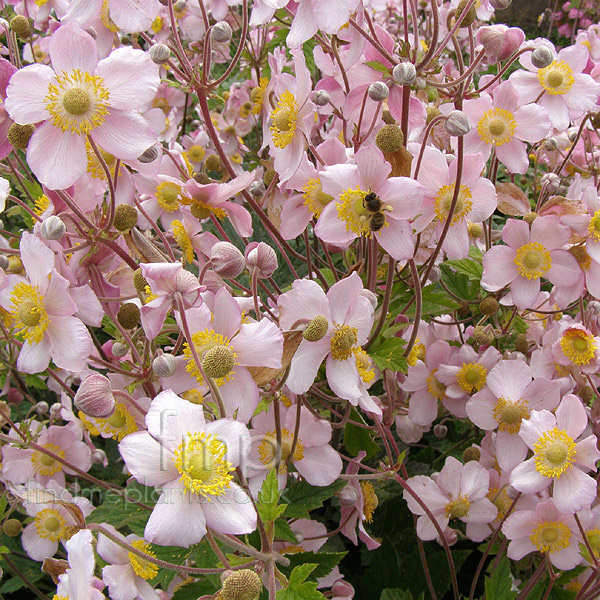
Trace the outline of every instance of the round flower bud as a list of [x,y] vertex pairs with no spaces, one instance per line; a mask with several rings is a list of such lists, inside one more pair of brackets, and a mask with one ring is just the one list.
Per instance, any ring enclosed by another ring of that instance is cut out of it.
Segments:
[[531,62],[535,67],[539,69],[544,68],[550,65],[554,60],[554,54],[551,49],[546,46],[539,46],[531,53]]
[[124,357],[129,351],[129,346],[122,342],[115,342],[112,346],[111,351],[112,355],[118,358]]
[[426,112],[426,124],[430,123],[433,119],[440,115],[441,113],[439,109],[433,106],[428,106]]
[[419,77],[417,77],[414,82],[413,85],[414,89],[419,90],[423,90],[427,87],[427,83],[425,78]]
[[478,223],[469,223],[468,228],[468,232],[470,237],[474,239],[477,239],[483,235],[483,230],[482,226]]
[[130,230],[137,225],[138,215],[137,209],[131,205],[121,204],[115,208],[114,221],[114,228],[121,232],[125,232]]
[[558,142],[556,138],[555,137],[551,137],[546,140],[546,141],[544,145],[546,150],[551,151],[558,149]]
[[57,402],[51,405],[50,410],[50,414],[51,418],[56,419],[60,417],[63,408],[61,403]]
[[436,424],[433,428],[433,432],[436,437],[438,438],[442,438],[446,436],[448,431],[448,429],[445,425],[441,424]]
[[222,600],[257,600],[262,590],[262,582],[259,576],[253,571],[249,569],[243,569],[235,571],[225,579],[220,592],[220,596]]
[[600,316],[600,302],[596,301],[590,301],[587,306],[588,310],[589,310],[594,314],[597,316]]
[[481,452],[476,446],[472,446],[464,450],[463,455],[463,461],[466,465],[466,463],[472,461],[479,461],[481,457]]
[[134,271],[133,279],[133,283],[135,288],[138,292],[144,292],[148,286],[148,282],[144,276],[140,267]]
[[245,249],[246,266],[251,271],[256,270],[259,278],[268,278],[272,276],[278,265],[277,256],[274,250],[270,246],[263,242],[252,242]]
[[404,139],[402,130],[397,125],[389,124],[383,126],[377,133],[375,139],[375,143],[378,149],[385,153],[391,153],[396,152],[403,147]]
[[483,46],[486,61],[490,63],[496,63],[499,61],[505,60],[518,50],[525,37],[524,32],[518,28],[510,27],[501,24],[481,27],[477,33],[477,42]]
[[473,2],[468,10],[466,10],[470,0],[460,0],[455,12],[455,19],[457,22],[460,21],[460,27],[464,28],[470,26],[475,21],[476,17],[476,9],[475,2]]
[[471,129],[471,125],[465,113],[458,110],[453,110],[448,115],[444,124],[447,132],[448,133],[453,136],[462,136],[468,133]]
[[313,94],[313,99],[314,103],[318,106],[324,106],[328,104],[330,100],[330,95],[326,90],[320,89],[322,90],[316,90]]
[[529,344],[526,336],[523,332],[516,335],[514,342],[515,348],[518,352],[522,353],[526,355],[529,349]]
[[140,310],[138,306],[132,302],[128,302],[121,305],[117,314],[117,319],[120,325],[125,329],[132,329],[138,325],[140,321]]
[[241,252],[232,244],[228,242],[222,241],[213,245],[210,251],[210,258],[212,267],[215,273],[221,277],[226,278],[234,278],[241,274],[245,267],[245,259]]
[[10,264],[9,261],[9,259],[4,255],[0,255],[0,268],[4,270],[8,269]]
[[104,451],[100,449],[96,449],[92,454],[91,456],[93,464],[102,464],[104,463],[106,459],[106,455]]
[[144,164],[147,164],[152,162],[158,158],[160,154],[159,146],[156,144],[147,149],[138,157],[138,161]]
[[211,32],[211,38],[214,42],[221,43],[229,42],[232,37],[232,29],[230,25],[225,21],[219,21],[212,27]]
[[59,216],[51,215],[42,222],[40,228],[40,233],[41,237],[47,240],[60,240],[66,232],[66,225]]
[[11,19],[10,23],[10,27],[13,32],[22,40],[28,40],[31,36],[31,29],[30,22],[28,18],[22,15],[17,15]]
[[380,81],[375,82],[371,83],[368,89],[368,97],[375,101],[380,102],[386,100],[389,94],[389,89],[385,83]]
[[20,534],[23,528],[20,520],[14,518],[10,518],[3,522],[2,527],[3,533],[9,537],[15,537]]
[[171,51],[166,44],[155,44],[149,49],[148,53],[153,62],[158,65],[164,65],[168,61],[171,56]]
[[14,148],[22,150],[27,149],[30,140],[35,130],[35,125],[30,124],[22,125],[16,123],[12,123],[8,130],[7,137],[8,141]]
[[310,342],[315,342],[321,340],[326,334],[329,328],[329,323],[326,317],[322,315],[317,315],[307,325],[303,332],[303,338]]
[[399,63],[395,66],[392,72],[392,77],[394,81],[400,85],[412,85],[415,81],[417,74],[416,70],[415,65],[407,61]]
[[355,505],[359,501],[359,496],[358,492],[355,487],[348,483],[339,493],[340,504],[347,507]]
[[512,0],[490,0],[490,3],[495,10],[503,10],[507,8],[512,4]]
[[495,314],[499,308],[499,304],[497,300],[492,296],[488,296],[481,301],[479,305],[479,309],[482,314],[489,316]]
[[94,373],[89,375],[82,381],[74,398],[74,403],[76,407],[88,416],[95,418],[106,418],[113,414],[115,407],[115,401],[110,381],[107,377],[99,373]]
[[438,282],[441,278],[441,271],[438,266],[434,266],[431,270],[428,279],[430,282],[434,283]]
[[541,181],[541,185],[546,187],[546,190],[551,193],[556,191],[560,185],[560,177],[555,173],[549,172],[551,173],[546,173],[542,176]]
[[538,215],[534,212],[530,212],[523,216],[523,220],[529,224],[530,225],[531,225]]
[[49,407],[48,403],[44,401],[40,401],[34,406],[35,412],[39,415],[43,415],[49,412]]
[[220,345],[211,348],[205,353],[202,359],[202,368],[206,376],[212,379],[216,379],[224,377],[230,373],[233,368],[235,362],[234,353],[230,346]]
[[154,358],[152,365],[153,372],[160,377],[168,377],[172,376],[175,372],[177,364],[176,358],[171,354],[163,354]]
[[482,326],[475,326],[473,332],[473,338],[476,343],[480,345],[488,345],[492,344],[495,338],[492,330],[488,330]]

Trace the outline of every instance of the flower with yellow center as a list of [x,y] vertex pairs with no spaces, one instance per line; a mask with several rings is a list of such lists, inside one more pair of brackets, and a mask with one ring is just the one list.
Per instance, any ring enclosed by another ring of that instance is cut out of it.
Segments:
[[[89,142],[86,142],[86,151],[88,164],[87,167],[87,171],[94,179],[106,180],[106,174],[96,154],[93,150]],[[100,148],[99,147],[99,152],[111,174],[113,174],[116,166],[117,160],[113,155]],[[119,165],[118,174],[120,175],[122,171],[122,164]]]
[[53,82],[49,84],[46,99],[46,108],[51,116],[53,125],[64,131],[70,131],[79,135],[87,135],[104,122],[105,118],[108,113],[109,99],[109,93],[104,85],[101,77],[92,75],[79,69],[75,69],[68,73],[57,74]]
[[552,260],[550,254],[542,244],[538,242],[531,242],[518,248],[514,262],[517,267],[520,276],[524,277],[530,280],[539,278],[545,275],[552,265]]
[[[157,565],[130,551],[128,554],[130,564],[135,574],[145,580],[153,579],[158,573],[159,569]],[[142,539],[131,541],[131,546],[152,558],[156,558],[155,554],[151,549],[150,545]]]
[[545,521],[536,526],[530,535],[530,539],[533,545],[541,552],[547,552],[551,554],[564,549],[570,545],[571,535],[569,527],[564,523],[560,521]]
[[287,461],[301,461],[304,457],[304,446],[301,440],[297,439],[294,447],[294,435],[287,428],[281,427],[281,446],[278,445],[276,431],[272,430],[264,435],[258,448],[259,459],[266,469],[274,468],[276,464],[279,464],[279,473],[285,472]]
[[180,481],[188,491],[202,496],[210,501],[216,496],[224,494],[233,480],[232,472],[236,469],[225,458],[227,450],[225,444],[210,433],[200,432],[196,433],[188,433],[175,452],[175,465],[180,474]]
[[269,82],[269,78],[260,78],[259,85],[250,92],[250,98],[253,102],[252,113],[254,114],[258,114],[262,111],[264,96]]
[[280,95],[276,108],[271,112],[270,116],[272,123],[269,128],[271,132],[274,145],[280,149],[287,147],[295,137],[297,125],[297,119],[299,108],[295,98],[292,93],[287,90]]
[[13,318],[15,326],[18,332],[25,340],[31,344],[39,344],[42,340],[47,329],[50,323],[50,318],[46,311],[44,304],[44,298],[39,292],[38,288],[30,285],[24,282],[19,282],[14,287],[10,299],[12,305],[11,314]]
[[486,369],[481,365],[477,363],[463,363],[462,366],[457,375],[457,382],[463,390],[469,394],[472,394],[482,389],[485,385],[487,373]]
[[581,328],[570,327],[564,331],[559,341],[561,349],[566,357],[574,363],[579,366],[587,365],[594,360],[597,347],[597,342],[593,335],[585,329]]
[[[452,203],[455,188],[455,184],[443,186],[439,189],[434,201],[434,208],[437,219],[442,222],[447,219]],[[469,187],[461,184],[451,223],[453,225],[466,218],[472,207],[472,195]]]
[[67,522],[57,509],[48,508],[42,510],[36,514],[34,522],[37,533],[41,538],[56,542],[61,539],[62,532]]
[[333,200],[332,196],[323,192],[320,179],[316,178],[310,178],[303,188],[303,197],[305,206],[318,218],[325,207]]
[[548,478],[560,478],[566,471],[572,467],[576,456],[576,445],[573,440],[566,432],[555,427],[551,430],[544,432],[533,446],[536,471]]
[[569,92],[575,82],[574,74],[572,68],[564,61],[560,60],[556,60],[548,66],[539,70],[537,74],[538,80],[540,84],[549,95],[563,95]]
[[513,114],[509,110],[498,108],[494,108],[486,111],[480,119],[477,125],[477,130],[480,138],[486,143],[495,146],[500,146],[513,140],[517,124]]
[[191,263],[194,259],[194,249],[190,238],[183,224],[180,220],[174,220],[172,223],[173,233],[179,247],[182,251],[182,256],[184,263]]
[[[217,385],[221,385],[232,378],[234,374],[233,370],[236,363],[237,355],[228,339],[211,329],[196,332],[192,336],[192,343],[201,362],[202,369],[207,377],[214,379]],[[197,380],[200,385],[204,385],[205,380],[196,363],[189,344],[185,342],[183,353],[187,360],[186,370]]]
[[109,436],[115,440],[120,441],[129,434],[138,431],[138,427],[133,416],[128,408],[123,402],[117,401],[115,407],[114,413],[109,417],[105,419],[98,418],[90,420],[96,431],[103,433],[107,437]]
[[170,213],[174,212],[180,208],[180,203],[182,191],[182,186],[170,181],[164,181],[156,186],[155,192],[158,205],[165,211]]
[[[50,476],[54,475],[63,469],[63,463],[57,459],[41,451],[37,450],[31,454],[31,460],[35,472],[40,475],[45,476]],[[62,459],[65,459],[65,453],[57,444],[52,443],[41,444],[41,447],[51,452]]]
[[522,419],[528,419],[530,415],[529,411],[527,407],[529,401],[521,399],[514,402],[502,397],[498,398],[493,410],[493,415],[498,424],[499,431],[506,431],[512,434],[517,434],[520,430]]
[[588,228],[588,232],[590,237],[595,241],[600,241],[600,209],[594,213],[591,219]]
[[424,361],[426,356],[426,348],[424,344],[420,342],[420,338],[417,338],[407,358],[407,363],[409,366],[413,366],[420,360]]
[[367,353],[362,348],[354,347],[353,352],[355,356],[357,371],[362,382],[368,386],[375,380],[375,373],[372,361]]
[[345,325],[339,325],[335,324],[333,334],[330,341],[331,356],[336,360],[346,360],[353,352],[353,348],[356,344],[358,331],[356,328]]
[[188,150],[183,153],[183,156],[192,163],[197,164],[201,163],[204,159],[206,152],[204,148],[197,144],[193,144]]
[[377,507],[378,507],[379,501],[373,486],[370,482],[364,481],[359,483],[363,497],[363,503],[364,501],[363,510],[364,520],[368,523],[372,523],[373,519],[373,514]]
[[427,389],[430,394],[438,400],[442,400],[446,395],[446,386],[439,381],[435,376],[436,368],[431,373],[427,379]]
[[43,193],[35,202],[34,211],[39,217],[48,209],[50,205],[50,201],[48,197]]
[[446,515],[449,518],[456,518],[460,519],[467,516],[470,508],[470,504],[468,496],[461,496],[448,503],[445,509]]
[[[370,238],[372,234],[369,224],[373,214],[368,211],[365,205],[365,198],[369,192],[363,190],[358,186],[353,189],[351,188],[347,189],[340,195],[339,199],[336,203],[338,217],[345,222],[347,231],[351,231],[358,236],[364,236]],[[385,216],[386,212],[391,211],[392,207],[387,205],[379,212]],[[381,228],[389,226],[386,218]]]

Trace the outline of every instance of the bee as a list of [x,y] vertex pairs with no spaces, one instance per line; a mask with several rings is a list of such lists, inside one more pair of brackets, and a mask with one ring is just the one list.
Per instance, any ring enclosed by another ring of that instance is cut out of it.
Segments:
[[370,191],[370,192],[366,194],[363,200],[363,205],[370,214],[369,219],[369,227],[370,231],[375,232],[379,231],[385,225],[386,219],[383,211],[384,207],[383,202],[375,192]]
[[376,212],[372,214],[372,215],[369,221],[369,227],[370,231],[375,232],[379,231],[385,225],[386,219],[384,212]]

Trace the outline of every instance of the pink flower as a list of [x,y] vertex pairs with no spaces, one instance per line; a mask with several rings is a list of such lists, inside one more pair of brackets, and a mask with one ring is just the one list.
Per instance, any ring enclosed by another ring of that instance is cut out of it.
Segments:
[[465,137],[465,148],[469,153],[481,152],[487,161],[493,147],[498,158],[512,173],[525,173],[529,165],[529,159],[525,142],[532,143],[538,142],[548,134],[551,128],[551,124],[545,109],[535,104],[524,104],[532,100],[523,101],[518,95],[517,91],[510,82],[505,81],[494,89],[493,98],[485,92],[477,99],[464,101],[463,110],[473,125],[472,129]]
[[488,63],[493,64],[508,58],[520,47],[525,38],[525,34],[521,29],[514,27],[508,27],[502,24],[496,24],[498,25],[484,26],[478,29],[476,38],[478,43],[482,44],[485,51],[485,58]]
[[512,300],[517,308],[522,310],[533,306],[540,292],[540,278],[545,276],[554,284],[558,293],[563,289],[567,294],[570,286],[575,285],[579,279],[579,271],[576,259],[562,248],[569,240],[571,233],[569,228],[561,224],[557,216],[538,217],[530,227],[526,222],[513,219],[507,220],[502,231],[502,238],[508,246],[495,246],[484,255],[483,262],[484,271],[482,281],[484,288],[490,291],[497,291],[510,284]]
[[488,374],[485,388],[473,395],[466,404],[466,411],[469,418],[476,426],[489,431],[497,429],[496,442],[497,460],[501,470],[510,470],[523,461],[527,454],[527,446],[518,435],[523,419],[528,419],[532,410],[553,410],[558,405],[560,398],[560,382],[541,378],[533,380],[533,371],[523,360],[503,360],[497,363]]
[[123,32],[130,33],[143,32],[150,28],[160,9],[160,4],[158,0],[138,0],[134,2],[119,0],[74,0],[71,4],[65,20],[73,20],[79,22],[83,28],[89,26],[96,16],[102,14],[106,11],[106,17]]
[[593,373],[597,371],[600,365],[600,338],[596,336],[589,330],[580,323],[573,322],[562,328],[561,337],[552,345],[552,357],[557,365],[570,366],[576,365],[580,369],[582,373]]
[[199,542],[205,536],[207,527],[226,534],[249,534],[256,528],[256,514],[249,496],[234,480],[235,469],[246,457],[250,441],[248,431],[242,423],[227,418],[206,423],[203,408],[180,398],[168,389],[155,397],[146,418],[147,431],[134,433],[124,438],[119,445],[119,449],[131,474],[143,485],[161,487],[162,493],[146,525],[145,538],[153,543],[188,547]]
[[[519,70],[511,75],[510,80],[519,94],[519,103],[535,102],[546,109],[553,126],[559,131],[565,130],[571,122],[590,110],[594,110],[600,91],[600,84],[596,83],[589,75],[583,73],[588,61],[588,50],[580,45],[573,45],[560,50],[557,59],[545,68],[536,69],[531,62],[531,55],[528,53],[521,56],[520,61],[527,71]],[[545,39],[542,43],[554,51],[553,44]]]
[[548,554],[550,562],[557,568],[566,571],[572,569],[580,563],[582,559],[579,549],[579,544],[583,542],[576,521],[571,514],[563,514],[551,499],[537,505],[534,510],[521,510],[510,515],[502,526],[502,532],[510,541],[507,552],[509,558],[519,560],[529,553],[537,551]]
[[590,435],[577,442],[588,423],[587,414],[581,402],[576,396],[570,394],[564,397],[556,411],[556,416],[546,410],[533,411],[529,420],[523,420],[519,434],[528,447],[534,452],[534,456],[516,467],[511,473],[510,480],[514,488],[524,493],[531,494],[539,492],[554,484],[552,498],[557,509],[565,513],[577,511],[590,505],[596,496],[596,481],[583,471],[596,470],[595,462],[600,458],[596,435]]
[[[360,235],[369,238],[373,235],[381,247],[397,260],[404,260],[413,256],[414,250],[414,238],[410,220],[416,216],[422,206],[423,194],[421,186],[416,180],[405,177],[388,177],[391,171],[391,166],[385,159],[381,151],[374,146],[360,148],[355,157],[355,164],[334,165],[326,167],[321,176],[323,192],[335,198],[324,208],[315,228],[315,234],[323,241],[345,247]],[[375,195],[373,208],[367,205],[367,196]]]
[[51,358],[58,367],[77,372],[82,371],[93,348],[92,340],[87,329],[80,319],[72,315],[79,310],[69,293],[70,283],[55,270],[55,257],[52,251],[39,239],[28,233],[23,233],[20,244],[21,256],[28,278],[17,275],[8,275],[9,285],[0,292],[0,305],[11,314],[15,332],[24,340],[17,363],[19,370],[28,373],[36,373],[46,370]]
[[159,85],[158,68],[146,53],[127,47],[119,48],[100,62],[95,40],[74,23],[61,26],[52,36],[49,50],[54,70],[46,65],[36,64],[27,66],[13,75],[7,90],[6,108],[13,120],[20,124],[41,123],[31,138],[27,152],[28,164],[42,183],[51,189],[64,189],[73,184],[87,170],[86,135],[90,136],[103,150],[120,159],[135,159],[157,140],[144,119],[136,110],[153,98]]
[[[408,479],[407,483],[427,506],[442,530],[446,529],[451,518],[456,518],[467,524],[467,537],[471,524],[491,523],[496,517],[498,508],[486,497],[489,486],[489,472],[476,461],[471,461],[464,465],[454,458],[448,457],[443,468],[435,477],[417,476]],[[439,536],[433,523],[420,504],[405,489],[403,496],[413,514],[418,515],[417,524],[417,536],[423,540],[432,540]]]

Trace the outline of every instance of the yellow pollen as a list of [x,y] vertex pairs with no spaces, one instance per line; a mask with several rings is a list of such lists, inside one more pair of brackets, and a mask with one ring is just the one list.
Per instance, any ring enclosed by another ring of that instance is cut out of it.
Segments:
[[[205,330],[194,333],[191,340],[196,350],[197,355],[204,367],[204,359],[208,352],[217,347],[222,347],[228,350],[233,359],[233,365],[238,364],[236,363],[237,355],[231,345],[229,340],[222,335],[217,333],[213,330],[205,329]],[[197,380],[200,385],[204,385],[205,381],[195,361],[188,343],[186,341],[183,352],[187,360],[186,370]],[[214,378],[217,385],[221,385],[232,378],[235,372],[231,368],[226,375]]]
[[311,177],[303,188],[304,205],[318,218],[322,212],[323,208],[333,200],[332,196],[323,192],[320,179]]
[[500,146],[512,140],[517,126],[516,120],[511,112],[505,109],[495,108],[486,111],[480,119],[477,125],[477,129],[479,136],[485,143]]
[[455,500],[454,500],[447,505],[445,511],[447,516],[451,518],[461,518],[465,517],[468,513],[470,508],[470,503],[467,496],[460,496]]
[[[440,188],[436,196],[434,205],[435,213],[439,221],[443,221],[447,219],[452,203],[455,188],[455,184],[447,185]],[[461,184],[451,223],[453,225],[464,219],[472,209],[472,195],[469,187]]]
[[190,161],[194,163],[200,163],[204,158],[206,153],[203,147],[198,145],[192,145],[188,150],[186,154]]
[[44,194],[38,198],[35,202],[34,212],[39,216],[40,216],[48,209],[50,205],[50,201],[48,197]]
[[42,340],[47,329],[50,323],[50,319],[46,311],[44,304],[44,297],[39,293],[38,288],[23,282],[19,282],[14,287],[10,299],[12,306],[11,314],[14,320],[16,328],[26,341],[32,344],[39,344]]
[[572,328],[565,331],[561,337],[560,344],[562,350],[566,357],[579,366],[586,365],[594,359],[597,346],[595,339],[590,333],[580,329]]
[[330,341],[331,354],[334,359],[339,360],[345,360],[352,354],[353,350],[352,350],[357,341],[357,329],[346,325],[335,325],[333,334]]
[[372,523],[373,519],[373,514],[377,507],[378,507],[379,501],[373,486],[370,482],[362,481],[360,485],[363,497],[363,510],[364,520],[368,523]]
[[259,86],[253,89],[250,95],[250,97],[253,103],[252,112],[254,114],[258,114],[262,111],[264,96],[269,82],[269,78],[260,78]]
[[357,369],[360,378],[365,384],[370,385],[375,379],[375,373],[372,362],[369,356],[362,348],[354,347],[353,352],[355,356]]
[[296,442],[296,446],[292,455],[292,449],[294,438],[293,434],[285,427],[281,429],[281,446],[278,448],[276,432],[275,430],[269,432],[264,435],[258,449],[259,457],[262,464],[268,469],[273,468],[279,462],[279,473],[285,472],[286,464],[290,456],[292,461],[301,461],[304,457],[304,447],[300,438]]
[[555,95],[562,95],[568,93],[572,87],[575,81],[574,75],[570,66],[565,62],[561,60],[557,60],[548,66],[538,71],[537,77],[540,84],[548,94]]
[[513,500],[507,495],[505,488],[500,489],[496,488],[491,488],[487,496],[489,500],[496,506],[498,510],[498,514],[494,522],[500,522],[512,504]]
[[272,134],[273,143],[277,148],[282,149],[288,146],[294,138],[296,133],[297,117],[299,108],[293,94],[286,90],[280,96],[277,106],[271,113],[272,124],[269,128]]
[[577,246],[573,246],[568,249],[569,253],[576,259],[579,265],[582,270],[587,271],[591,265],[592,261],[584,246],[579,245]]
[[426,348],[424,344],[423,344],[418,337],[407,358],[407,362],[409,366],[414,366],[418,360],[424,360],[426,356]]
[[493,415],[498,424],[498,429],[502,431],[507,431],[512,434],[517,434],[520,429],[522,419],[528,419],[530,415],[528,408],[527,410],[528,401],[522,399],[516,402],[512,402],[501,397],[499,397],[495,405],[493,411]]
[[162,209],[167,212],[173,212],[179,209],[180,205],[180,198],[182,190],[181,186],[172,182],[165,181],[158,185],[155,190],[157,202]]
[[117,402],[115,406],[115,411],[109,418],[103,419],[100,418],[96,419],[87,418],[92,426],[98,431],[107,435],[120,442],[125,436],[138,430],[137,425],[133,416],[127,407],[123,402]]
[[[369,223],[372,216],[366,208],[364,199],[369,192],[361,190],[358,186],[354,189],[350,188],[344,191],[336,203],[338,217],[345,222],[347,231],[351,231],[358,236],[363,236],[370,238],[373,233],[370,228]],[[389,207],[385,207],[381,214],[385,215],[386,211],[392,209]],[[389,225],[386,219],[382,227],[389,227]]]
[[[87,172],[91,174],[91,176],[97,179],[106,180],[106,174],[96,154],[87,140],[86,142],[86,152],[88,164],[87,167]],[[99,152],[104,161],[112,174],[117,161],[116,157],[99,147]],[[120,164],[118,171],[119,176],[122,172],[123,168]]]
[[118,28],[115,24],[110,17],[110,13],[109,0],[102,0],[102,6],[100,12],[101,21],[104,26],[110,31],[114,33],[118,32]]
[[175,452],[175,465],[181,475],[180,480],[187,490],[211,500],[213,496],[223,495],[229,487],[233,479],[232,473],[235,469],[225,458],[227,447],[212,434],[200,433],[188,433],[186,437]]
[[41,538],[59,542],[63,528],[66,524],[65,520],[58,510],[50,508],[42,510],[35,515],[35,525],[37,533]]
[[524,277],[530,280],[541,277],[550,269],[552,262],[550,254],[542,244],[538,242],[531,242],[520,247],[517,251],[514,261],[517,267],[520,276]]
[[564,523],[559,521],[548,521],[538,524],[530,535],[530,539],[533,545],[541,552],[546,552],[553,553],[566,548],[570,546],[571,533],[568,526]]
[[151,25],[151,30],[156,34],[160,32],[162,30],[163,26],[163,22],[161,17],[157,16],[154,20]]
[[45,98],[46,107],[52,118],[53,125],[64,131],[70,131],[79,135],[86,135],[103,123],[108,112],[109,102],[109,91],[104,87],[102,78],[80,70],[76,69],[68,73],[64,72],[55,76],[54,83],[50,83],[48,87],[48,93]]
[[590,237],[597,241],[600,241],[600,209],[594,213],[591,219],[589,225],[588,230]]
[[[132,552],[128,552],[128,556],[132,569],[136,575],[146,580],[153,579],[157,575],[159,570],[158,566]],[[156,558],[155,553],[150,549],[150,545],[142,540],[134,540],[131,544],[132,547],[142,552],[152,558]]]
[[544,433],[534,445],[534,458],[537,471],[546,477],[551,478],[558,478],[571,467],[576,457],[576,446],[573,440],[565,431],[555,428]]
[[463,363],[461,368],[457,376],[457,381],[462,389],[468,393],[471,394],[482,389],[485,385],[487,372],[485,368],[477,363]]
[[[54,458],[40,451],[34,451],[31,457],[31,461],[34,469],[37,473],[43,476],[51,476],[62,470],[63,464]],[[53,443],[48,443],[40,445],[45,449],[53,453],[63,459],[65,458],[65,453],[59,446]]]
[[435,373],[438,369],[434,369],[431,373],[427,380],[427,388],[429,393],[440,401],[445,397],[446,386],[440,382],[435,378]]
[[182,256],[184,260],[184,263],[191,263],[194,259],[194,249],[190,238],[183,224],[180,220],[174,220],[172,223],[173,233],[179,247],[182,251]]

